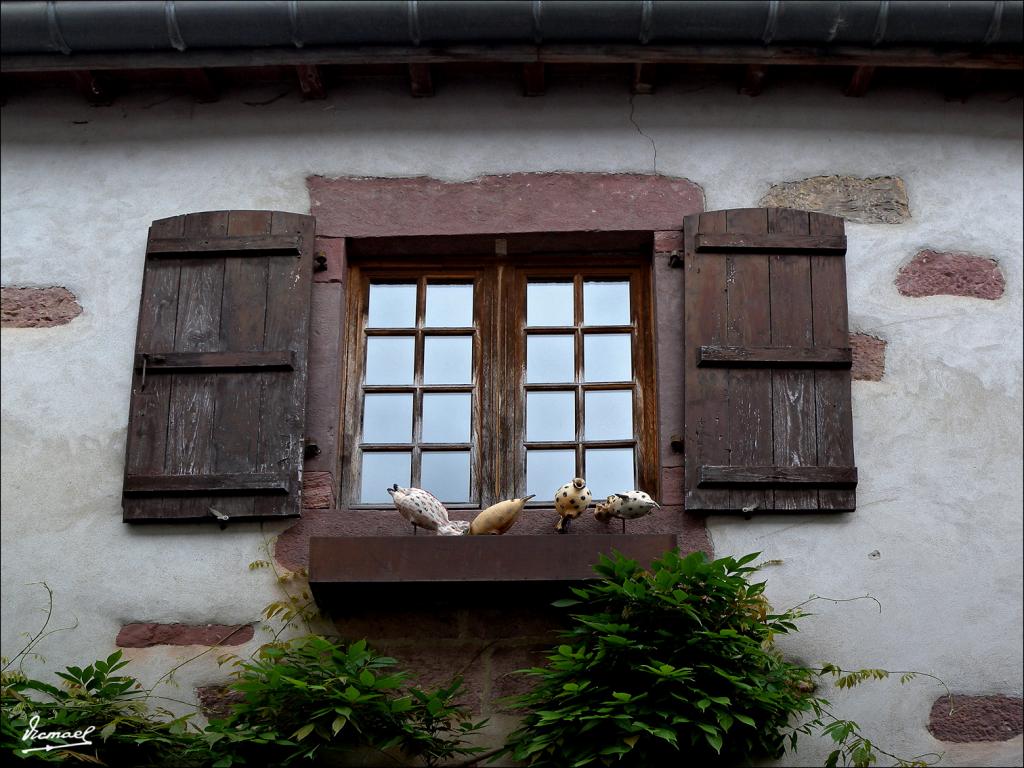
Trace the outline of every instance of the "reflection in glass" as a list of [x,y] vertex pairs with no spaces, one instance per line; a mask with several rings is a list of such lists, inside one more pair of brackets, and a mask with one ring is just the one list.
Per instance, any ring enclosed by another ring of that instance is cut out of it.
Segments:
[[527,286],[527,326],[574,326],[574,310],[573,283],[529,282]]
[[473,284],[443,284],[427,283],[426,292],[425,325],[429,327],[473,327]]
[[380,503],[391,504],[391,496],[386,493],[386,489],[391,487],[396,483],[403,488],[411,485],[411,454],[407,452],[363,452],[362,457],[362,469],[360,499],[360,503]]
[[428,336],[425,338],[423,380],[425,384],[472,384],[472,336]]
[[410,328],[415,327],[416,313],[416,284],[371,283],[369,290],[369,308],[367,326],[373,328],[392,327]]
[[628,281],[605,282],[585,281],[583,285],[584,325],[629,325],[631,321],[630,316],[630,285]]
[[535,494],[542,501],[553,500],[556,490],[576,476],[575,461],[575,452],[571,450],[528,450],[526,462],[526,494]]
[[604,499],[612,493],[628,491],[635,488],[633,453],[633,448],[622,448],[620,449],[586,449],[585,454],[585,474],[594,499]]
[[632,381],[631,355],[631,339],[629,334],[584,334],[584,381],[591,382]]
[[364,443],[409,443],[412,438],[412,424],[413,394],[365,394],[364,399],[363,424],[362,439]]
[[447,443],[464,443],[470,441],[470,421],[471,395],[467,393],[423,393],[422,442]]
[[466,451],[424,451],[422,455],[421,478],[420,485],[443,502],[465,502],[470,500],[469,486],[470,482],[470,453]]
[[571,382],[575,381],[574,340],[573,335],[528,335],[527,340],[527,383],[552,383]]
[[585,421],[584,428],[586,441],[631,439],[633,435],[632,410],[632,390],[622,391],[589,391],[585,393]]
[[400,336],[396,337],[367,337],[365,384],[370,385],[393,384],[412,384],[414,373],[414,354],[415,340],[413,336]]
[[528,442],[543,441],[575,441],[575,392],[528,392],[526,406],[526,438]]

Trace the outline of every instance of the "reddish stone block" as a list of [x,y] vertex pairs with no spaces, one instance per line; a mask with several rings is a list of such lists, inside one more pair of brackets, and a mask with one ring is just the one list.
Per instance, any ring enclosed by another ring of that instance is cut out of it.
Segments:
[[900,269],[896,279],[896,285],[902,296],[921,297],[940,295],[960,296],[991,300],[1001,298],[1005,289],[1005,279],[997,262],[990,258],[959,252],[940,252],[932,250],[921,250],[910,262]]
[[332,473],[324,471],[308,471],[303,473],[302,504],[303,508],[327,509],[334,507],[333,479]]
[[952,700],[945,696],[938,698],[932,706],[927,727],[934,737],[942,741],[959,743],[1005,741],[1024,733],[1024,702],[1021,698],[996,695],[982,696],[953,695]]
[[864,333],[855,333],[850,335],[850,344],[852,352],[852,380],[881,381],[885,371],[885,357],[887,341]]
[[670,253],[674,251],[682,251],[684,246],[683,243],[683,235],[681,230],[668,230],[654,232],[654,251],[657,253]]
[[388,607],[343,610],[333,617],[339,635],[349,640],[367,639],[372,643],[379,641],[413,638],[457,638],[459,634],[459,617],[455,611],[431,609],[415,610],[399,610]]
[[689,180],[661,175],[573,173],[519,174],[482,177],[468,182],[451,183],[431,178],[308,178],[312,212],[316,215],[319,234],[332,237],[514,233],[518,232],[598,230],[681,230],[683,217],[703,210],[703,189]]
[[244,699],[244,693],[237,691],[233,691],[226,685],[210,685],[197,687],[195,691],[202,714],[209,719],[224,719],[229,715],[233,706]]
[[314,282],[333,283],[343,283],[346,262],[345,257],[345,239],[338,237],[317,237],[315,244],[315,255]]
[[82,313],[83,309],[74,295],[64,287],[31,288],[23,287],[2,287],[0,291],[0,324],[4,327],[52,327],[66,324]]
[[203,625],[144,623],[133,623],[122,626],[114,643],[119,647],[143,648],[159,645],[207,645],[238,646],[250,641],[254,635],[254,628],[252,624],[236,625],[223,625],[213,624]]

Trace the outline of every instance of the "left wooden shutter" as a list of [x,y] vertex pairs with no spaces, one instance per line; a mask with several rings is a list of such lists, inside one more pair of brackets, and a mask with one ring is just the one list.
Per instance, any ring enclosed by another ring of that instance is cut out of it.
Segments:
[[307,350],[315,218],[303,214],[263,211],[217,211],[183,215],[155,221],[149,231],[134,363],[122,502],[124,522],[245,519],[291,516],[299,514],[304,437]]

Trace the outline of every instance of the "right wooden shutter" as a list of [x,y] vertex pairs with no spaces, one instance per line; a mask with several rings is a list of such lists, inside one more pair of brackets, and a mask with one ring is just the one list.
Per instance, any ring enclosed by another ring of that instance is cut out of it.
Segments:
[[684,226],[685,308],[685,506],[688,511],[711,513],[852,511],[855,507],[856,471],[852,443],[850,350],[848,332],[843,219],[798,210],[771,208],[723,210],[686,217]]

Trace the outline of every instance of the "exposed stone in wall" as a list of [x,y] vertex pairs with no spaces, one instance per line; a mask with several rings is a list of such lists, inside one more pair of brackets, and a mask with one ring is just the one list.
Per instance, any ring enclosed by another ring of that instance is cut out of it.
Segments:
[[332,473],[324,471],[305,471],[303,477],[302,504],[304,508],[326,509],[334,507],[333,480]]
[[943,295],[961,296],[992,300],[1000,298],[1005,290],[1005,279],[997,262],[990,258],[959,252],[941,252],[927,249],[921,251],[907,264],[900,269],[896,279],[896,286],[902,295],[912,297]]
[[703,211],[703,190],[686,179],[638,174],[555,173],[521,174],[486,176],[466,182],[447,182],[431,178],[328,178],[313,176],[307,180],[311,202],[311,213],[317,217],[317,230],[322,237],[514,233],[532,231],[614,230],[669,230],[681,228],[684,216]]
[[254,637],[254,628],[252,624],[236,625],[220,625],[214,624],[202,625],[146,623],[133,623],[122,626],[116,638],[116,646],[121,647],[143,648],[159,645],[214,645],[235,646],[244,644]]
[[852,380],[881,381],[885,371],[885,363],[886,341],[865,333],[852,333],[850,337],[850,344],[852,351]]
[[67,324],[82,312],[82,307],[72,293],[64,287],[35,288],[9,286],[0,288],[0,314],[2,327],[50,327]]
[[758,204],[767,207],[786,207],[825,213],[840,216],[849,221],[860,223],[900,223],[910,218],[909,206],[905,185],[901,178],[892,176],[865,178],[838,175],[834,176],[818,176],[796,181],[775,183]]
[[210,685],[197,687],[195,690],[202,714],[209,719],[222,719],[228,716],[233,705],[243,700],[245,695],[241,692],[232,690],[226,685]]
[[943,696],[936,700],[931,709],[928,728],[935,738],[948,742],[987,742],[1008,740],[1024,732],[1024,702],[1021,698],[995,695],[987,696],[975,696],[953,695],[951,704],[949,697]]

